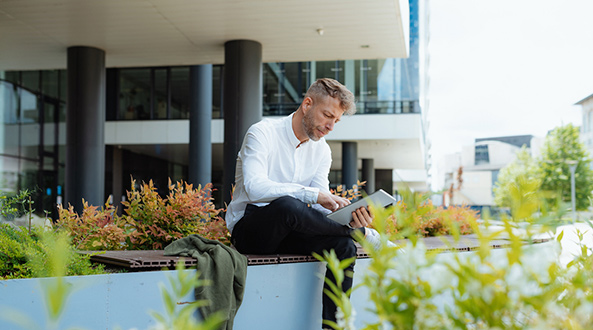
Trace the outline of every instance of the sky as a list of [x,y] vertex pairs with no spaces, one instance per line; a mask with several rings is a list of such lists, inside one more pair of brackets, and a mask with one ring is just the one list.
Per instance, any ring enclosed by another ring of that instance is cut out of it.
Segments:
[[[437,169],[443,155],[462,151],[462,146],[471,145],[476,138],[516,135],[531,135],[542,137],[555,127],[569,123],[581,126],[580,106],[573,105],[593,93],[593,0],[429,0],[429,22],[430,40],[428,45],[429,59],[428,118],[430,123],[429,134],[432,145],[433,167]],[[438,173],[433,172],[433,176],[438,178]]]

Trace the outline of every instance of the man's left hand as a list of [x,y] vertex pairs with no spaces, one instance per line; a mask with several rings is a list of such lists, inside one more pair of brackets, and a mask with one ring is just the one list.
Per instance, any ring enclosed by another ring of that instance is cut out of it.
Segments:
[[365,207],[361,207],[352,213],[353,220],[349,223],[352,228],[368,227],[373,221],[373,217],[369,210]]

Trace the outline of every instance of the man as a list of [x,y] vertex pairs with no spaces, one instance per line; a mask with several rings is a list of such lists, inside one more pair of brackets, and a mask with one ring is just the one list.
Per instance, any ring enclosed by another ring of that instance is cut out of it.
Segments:
[[[233,244],[239,252],[247,254],[266,254],[287,253],[302,254],[321,253],[333,249],[340,260],[356,256],[356,247],[352,239],[355,231],[360,231],[370,241],[378,245],[378,232],[366,227],[374,220],[366,208],[360,208],[353,212],[353,219],[349,226],[344,226],[327,218],[326,214],[349,204],[349,200],[330,194],[328,177],[331,164],[331,151],[324,138],[340,120],[343,114],[351,115],[356,111],[353,94],[337,81],[325,78],[318,80],[310,86],[300,106],[293,114],[281,119],[267,119],[253,125],[247,132],[237,159],[234,196],[226,212],[227,227],[231,231]],[[332,300],[323,294],[323,319],[335,321],[336,307]],[[345,291],[352,287],[352,278],[347,275],[341,288]],[[328,269],[325,276],[335,283],[333,276]],[[353,271],[353,264],[345,272]]]

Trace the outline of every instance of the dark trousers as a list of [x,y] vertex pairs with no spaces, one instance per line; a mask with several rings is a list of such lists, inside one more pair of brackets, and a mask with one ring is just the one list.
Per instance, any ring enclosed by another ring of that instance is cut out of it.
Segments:
[[[304,203],[294,198],[286,196],[277,199],[263,207],[248,205],[244,217],[234,226],[232,234],[232,243],[239,252],[246,254],[304,254],[309,255],[314,252],[322,255],[324,251],[334,250],[338,258],[342,260],[356,256],[357,249],[352,238],[353,231],[362,229],[353,229],[339,224],[329,219],[322,213],[308,206]],[[323,294],[322,298],[323,306],[323,319],[336,321],[336,306],[330,298]],[[343,291],[349,290],[352,286],[352,281],[353,263],[345,270],[346,274],[342,286]],[[325,276],[335,284],[335,278],[328,268]],[[323,289],[329,289],[326,283]]]

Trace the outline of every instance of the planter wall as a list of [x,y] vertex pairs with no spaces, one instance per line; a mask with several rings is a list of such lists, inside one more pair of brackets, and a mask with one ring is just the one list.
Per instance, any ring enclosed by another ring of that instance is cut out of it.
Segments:
[[[321,302],[322,280],[326,265],[319,262],[297,263],[248,266],[245,293],[243,303],[236,316],[234,330],[264,330],[281,329],[288,330],[321,329]],[[76,289],[71,296],[58,328],[81,327],[85,329],[147,329],[155,324],[148,312],[154,310],[160,313],[164,311],[159,285],[168,283],[168,277],[175,271],[154,271],[146,272],[70,277],[64,279]],[[27,315],[30,320],[38,324],[40,329],[47,329],[45,309],[40,289],[49,279],[21,279],[0,281],[0,311],[16,310]],[[367,310],[372,307],[365,287],[354,291],[351,300],[356,311],[355,327],[361,328],[364,324],[375,320],[374,314]],[[354,285],[359,284],[363,273],[367,271],[371,259],[358,259],[355,269]],[[20,329],[7,321],[0,318],[0,329]],[[438,258],[452,258],[454,253],[441,253]],[[536,248],[544,248],[551,243],[542,243]],[[459,255],[471,256],[474,252],[464,252]],[[505,249],[497,249],[493,253],[505,253]],[[193,294],[186,297],[187,301],[193,300]]]

